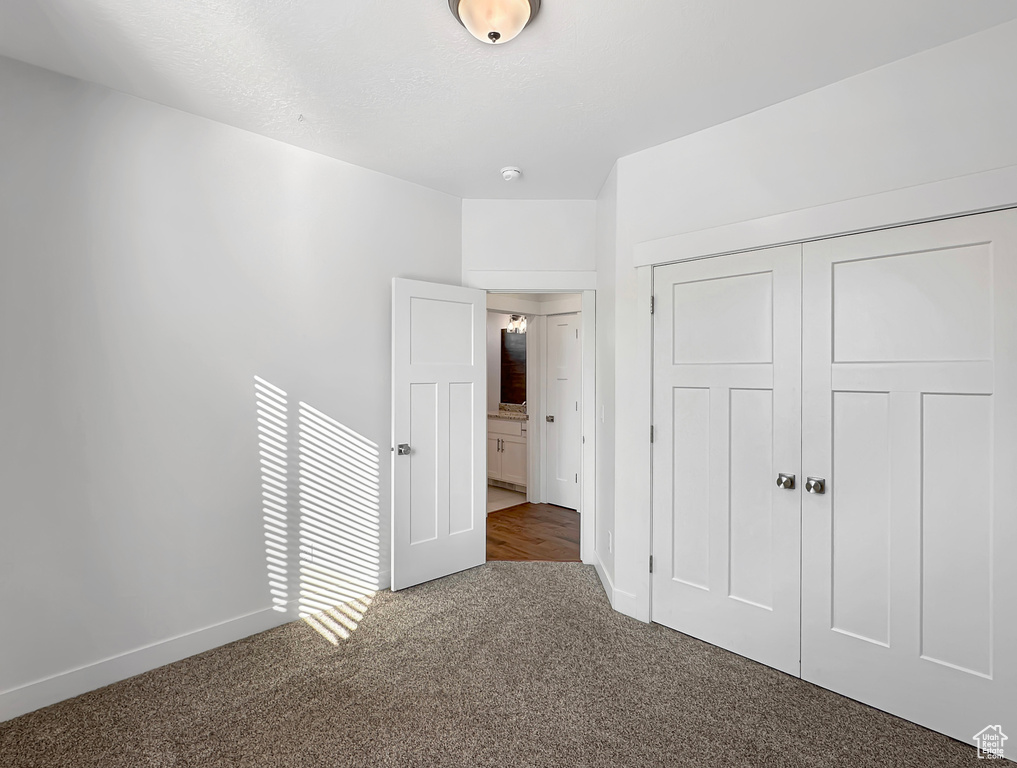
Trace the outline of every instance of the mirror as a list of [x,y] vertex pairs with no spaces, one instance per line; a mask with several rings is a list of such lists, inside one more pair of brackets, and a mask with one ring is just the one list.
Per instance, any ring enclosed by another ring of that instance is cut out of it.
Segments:
[[526,332],[512,332],[506,329],[501,329],[501,383],[500,402],[508,404],[523,404],[526,400]]

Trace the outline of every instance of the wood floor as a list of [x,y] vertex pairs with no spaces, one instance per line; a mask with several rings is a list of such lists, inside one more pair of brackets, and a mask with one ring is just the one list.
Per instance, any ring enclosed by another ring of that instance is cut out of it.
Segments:
[[487,561],[548,561],[571,562],[580,560],[580,518],[577,511],[547,504],[525,503],[490,513],[487,518]]
[[491,485],[487,487],[487,511],[488,513],[514,506],[527,502],[526,494],[519,492]]

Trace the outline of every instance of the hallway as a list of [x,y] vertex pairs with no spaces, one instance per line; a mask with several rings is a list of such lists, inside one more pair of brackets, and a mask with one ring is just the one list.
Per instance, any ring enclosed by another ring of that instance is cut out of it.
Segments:
[[537,561],[578,562],[580,558],[580,517],[577,511],[548,504],[525,503],[490,513],[487,518],[487,561]]

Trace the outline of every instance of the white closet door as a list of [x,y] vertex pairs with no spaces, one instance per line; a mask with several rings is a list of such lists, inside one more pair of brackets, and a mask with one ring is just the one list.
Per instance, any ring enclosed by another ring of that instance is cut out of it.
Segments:
[[803,493],[802,677],[968,743],[986,725],[1001,724],[1004,732],[1017,733],[1017,310],[1017,213],[1001,212],[805,244],[803,273],[803,472],[826,479],[824,495]]
[[547,417],[554,420],[545,423],[547,466],[547,499],[549,503],[578,510],[581,498],[580,471],[582,439],[580,403],[582,370],[579,314],[553,315],[547,318],[547,356],[546,377]]
[[653,533],[652,620],[793,674],[799,674],[800,491],[777,488],[777,473],[797,474],[800,456],[800,291],[801,245],[797,245],[661,267],[655,270],[654,374]]

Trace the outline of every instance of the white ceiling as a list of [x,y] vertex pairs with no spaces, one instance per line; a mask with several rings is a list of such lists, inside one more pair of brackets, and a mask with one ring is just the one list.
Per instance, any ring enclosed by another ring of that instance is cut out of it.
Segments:
[[[538,17],[516,40],[499,47],[476,42],[451,16],[446,0],[1,0],[0,5],[0,53],[464,197],[473,198],[594,198],[616,158],[690,133],[1016,17],[1016,0],[544,0]],[[500,167],[519,164],[525,177],[510,185],[500,179]]]

